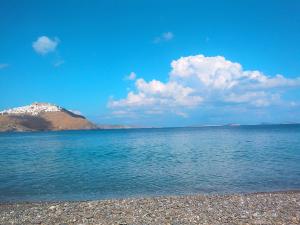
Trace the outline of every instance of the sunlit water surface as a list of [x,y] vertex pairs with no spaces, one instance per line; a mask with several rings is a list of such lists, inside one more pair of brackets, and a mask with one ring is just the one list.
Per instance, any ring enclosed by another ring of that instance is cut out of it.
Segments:
[[87,131],[41,132],[19,133],[0,133],[0,201],[76,200],[98,199],[132,197],[205,193],[256,192],[265,191],[288,190],[300,189],[300,125],[283,125],[279,126],[253,126],[153,129],[109,130]]

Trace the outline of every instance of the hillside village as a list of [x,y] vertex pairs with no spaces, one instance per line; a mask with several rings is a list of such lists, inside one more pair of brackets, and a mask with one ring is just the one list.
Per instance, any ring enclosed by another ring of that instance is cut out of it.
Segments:
[[53,104],[47,103],[40,103],[36,102],[29,105],[24,106],[20,107],[16,107],[11,109],[0,111],[0,115],[21,114],[33,115],[37,115],[43,112],[57,112],[62,111],[62,108]]

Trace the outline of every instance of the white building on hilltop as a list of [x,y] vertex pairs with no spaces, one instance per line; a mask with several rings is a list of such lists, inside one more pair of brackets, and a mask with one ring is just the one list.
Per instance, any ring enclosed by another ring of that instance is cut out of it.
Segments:
[[7,114],[24,114],[33,115],[37,115],[43,112],[55,112],[62,111],[62,108],[53,104],[47,103],[41,103],[35,102],[30,105],[19,107],[14,108],[2,111],[0,111],[0,115]]

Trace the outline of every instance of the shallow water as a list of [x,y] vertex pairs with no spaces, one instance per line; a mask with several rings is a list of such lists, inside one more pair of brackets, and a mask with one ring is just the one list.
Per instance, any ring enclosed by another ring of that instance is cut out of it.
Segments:
[[182,194],[213,193],[253,192],[300,189],[300,125],[295,125],[268,126],[213,127],[195,128],[136,129],[126,130],[72,131],[54,132],[6,133],[0,134],[0,201],[74,200],[98,199]]

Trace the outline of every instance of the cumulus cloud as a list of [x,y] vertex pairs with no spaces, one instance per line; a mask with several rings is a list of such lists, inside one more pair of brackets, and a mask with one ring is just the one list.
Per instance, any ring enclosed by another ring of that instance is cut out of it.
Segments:
[[167,32],[163,33],[159,36],[154,39],[154,43],[158,43],[172,40],[174,38],[174,34],[171,32]]
[[167,110],[176,110],[182,107],[192,108],[199,105],[202,101],[202,97],[194,95],[194,90],[189,87],[185,87],[177,83],[172,81],[165,83],[157,80],[153,80],[147,83],[144,79],[139,79],[135,81],[136,92],[130,91],[125,99],[117,100],[111,99],[108,104],[109,107],[115,109],[124,109],[132,111],[139,110],[145,110],[145,113],[152,114],[159,114],[164,112]]
[[59,39],[58,38],[50,39],[49,37],[45,36],[41,36],[34,42],[33,42],[32,46],[36,53],[43,55],[45,55],[51,52],[54,52],[56,49],[59,43]]
[[280,104],[282,101],[282,93],[288,88],[300,86],[300,78],[291,79],[287,78],[282,75],[268,76],[261,72],[256,70],[244,70],[241,64],[227,60],[223,56],[207,57],[203,55],[196,55],[194,56],[182,57],[171,62],[171,68],[168,81],[164,83],[158,80],[153,80],[148,82],[143,79],[136,80],[135,85],[135,91],[130,91],[126,98],[117,100],[110,99],[108,106],[114,110],[130,111],[141,110],[145,113],[152,112],[159,112],[163,113],[167,111],[183,116],[187,116],[186,109],[201,107],[201,105],[240,105],[256,107],[267,107],[273,104]]
[[252,71],[248,70],[243,70],[242,66],[238,63],[232,62],[221,56],[211,57],[206,57],[203,55],[197,55],[195,56],[183,57],[177,60],[174,60],[171,64],[172,70],[170,74],[171,78],[175,79],[179,79],[185,83],[189,81],[195,82],[204,88],[208,88],[218,90],[225,90],[237,88],[257,89],[266,88],[300,86],[300,78],[294,79],[288,79],[281,75],[277,75],[274,77],[268,77],[261,72],[256,70]]
[[125,75],[125,80],[135,80],[136,78],[136,73],[132,72],[128,75],[126,77]]
[[285,78],[283,75],[277,75],[272,77],[268,76],[257,70],[244,70],[241,64],[227,60],[223,56],[207,57],[202,55],[183,57],[177,60],[174,60],[171,64],[172,69],[170,73],[170,79],[195,89],[199,95],[205,96],[206,101],[215,102],[248,104],[259,107],[268,106],[274,103],[280,102],[280,93],[278,93],[278,89],[282,89],[300,86],[300,78],[292,79]]
[[224,102],[239,103],[237,104],[245,103],[258,107],[263,107],[271,105],[272,103],[279,102],[280,100],[280,96],[279,94],[275,94],[267,93],[264,91],[258,91],[256,92],[247,92],[242,94],[232,93],[231,93],[224,97]]
[[9,67],[9,64],[4,63],[0,63],[0,69],[5,69],[3,68]]

